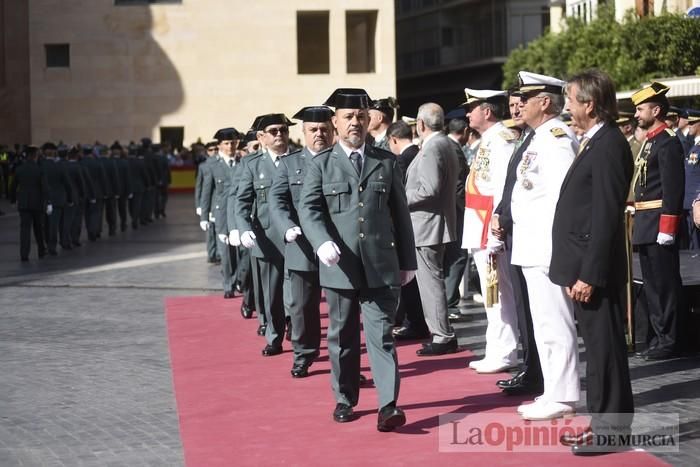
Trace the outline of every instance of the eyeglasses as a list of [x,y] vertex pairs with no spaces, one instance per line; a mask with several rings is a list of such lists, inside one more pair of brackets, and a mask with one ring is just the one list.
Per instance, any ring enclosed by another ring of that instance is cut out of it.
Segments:
[[267,130],[265,130],[265,132],[273,136],[277,136],[278,133],[283,134],[288,134],[290,130],[286,127],[279,127],[277,128],[271,128]]

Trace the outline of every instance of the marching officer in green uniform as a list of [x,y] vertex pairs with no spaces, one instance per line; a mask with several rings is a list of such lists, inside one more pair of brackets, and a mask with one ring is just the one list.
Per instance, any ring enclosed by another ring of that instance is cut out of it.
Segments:
[[[199,218],[202,214],[202,197],[203,181],[207,174],[211,164],[217,159],[217,149],[218,143],[215,141],[211,141],[205,145],[207,158],[198,165],[195,186],[195,213]],[[206,238],[206,247],[208,262],[213,264],[221,262],[217,252],[216,237],[214,229],[205,228]]]
[[238,184],[236,207],[236,226],[240,233],[240,240],[243,247],[251,249],[251,256],[257,265],[261,280],[262,297],[258,304],[263,306],[267,321],[265,335],[267,344],[262,351],[262,356],[272,356],[282,353],[282,341],[284,337],[286,320],[283,299],[284,259],[284,231],[280,231],[278,223],[271,221],[270,202],[270,188],[277,173],[281,157],[287,153],[289,142],[289,126],[293,125],[284,114],[267,114],[256,118],[253,127],[264,149],[262,153],[244,158],[244,163]]
[[105,195],[105,187],[107,183],[107,176],[103,166],[95,157],[92,147],[86,146],[83,149],[83,156],[81,162],[88,171],[90,180],[92,180],[93,191],[95,202],[88,204],[86,211],[85,222],[89,240],[94,242],[100,235],[102,227],[102,218],[104,209]]
[[[234,298],[234,281],[233,277],[237,259],[231,250],[228,237],[227,206],[227,196],[230,186],[233,172],[237,163],[234,152],[242,135],[233,127],[218,130],[214,136],[218,143],[219,157],[211,163],[210,167],[203,179],[200,225],[203,229],[213,228],[218,239],[217,246],[221,260],[223,282],[224,298]],[[209,223],[212,218],[213,226]]]
[[400,170],[395,155],[365,143],[368,129],[370,98],[363,89],[337,89],[324,104],[336,108],[332,120],[338,135],[338,143],[308,160],[299,206],[301,229],[324,266],[320,266],[320,282],[325,291],[329,306],[328,351],[331,364],[332,386],[337,404],[333,413],[334,421],[342,423],[355,419],[353,408],[358,402],[360,382],[360,312],[362,312],[367,348],[379,401],[378,431],[390,431],[405,423],[405,414],[397,405],[400,384],[397,357],[392,334],[400,287],[414,277],[417,266],[413,231]]
[[145,163],[144,157],[138,153],[138,149],[130,144],[127,157],[129,163],[130,175],[132,182],[133,195],[129,202],[129,211],[132,229],[137,230],[141,222],[143,210],[143,202],[147,187],[148,181],[148,175]]
[[26,160],[16,168],[15,175],[10,186],[10,200],[12,204],[17,203],[20,219],[20,256],[22,261],[28,261],[31,245],[30,231],[33,229],[35,240],[37,244],[39,258],[45,257],[46,251],[42,228],[42,222],[44,213],[51,215],[52,209],[46,177],[37,162],[38,148],[31,146],[26,149]]
[[273,222],[277,223],[277,229],[284,234],[285,247],[284,252],[285,269],[284,292],[284,302],[291,321],[291,339],[294,352],[294,361],[291,374],[293,378],[302,378],[308,376],[308,369],[319,354],[321,334],[320,323],[320,304],[321,292],[317,259],[313,249],[301,230],[297,209],[306,171],[307,160],[333,145],[334,130],[331,121],[333,113],[330,108],[322,106],[302,108],[293,118],[303,121],[304,148],[281,158],[277,174],[270,190],[270,209]]
[[92,182],[86,169],[78,162],[79,150],[74,147],[68,150],[67,159],[66,170],[75,190],[74,206],[71,208],[66,208],[67,219],[70,219],[70,232],[71,246],[76,247],[81,246],[80,239],[84,213],[87,208],[87,204],[95,201],[93,191]]
[[678,241],[679,225],[683,208],[684,184],[684,156],[682,146],[676,135],[664,122],[669,105],[666,95],[670,88],[660,83],[655,82],[630,96],[636,108],[635,116],[641,128],[648,131],[641,150],[635,161],[637,172],[633,184],[635,192],[635,211],[632,243],[638,248],[650,323],[653,331],[649,346],[642,356],[648,360],[661,360],[673,357],[676,351],[678,318],[677,314],[681,303],[681,284]]
[[117,226],[117,203],[120,197],[122,181],[121,181],[116,163],[120,147],[115,146],[108,150],[100,149],[100,158],[98,159],[103,166],[107,177],[107,181],[105,185],[105,197],[104,201],[105,207],[105,216],[108,227],[108,235],[112,236],[116,234]]
[[126,156],[125,149],[116,141],[111,147],[113,162],[116,168],[118,179],[117,191],[115,195],[117,211],[119,216],[119,224],[121,232],[126,232],[128,224],[128,205],[133,196],[133,180],[131,176],[129,162]]

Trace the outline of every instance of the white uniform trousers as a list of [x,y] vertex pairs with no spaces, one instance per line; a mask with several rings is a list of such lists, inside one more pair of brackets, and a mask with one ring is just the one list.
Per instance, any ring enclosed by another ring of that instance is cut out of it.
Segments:
[[580,396],[580,387],[578,369],[578,353],[577,336],[574,320],[573,304],[564,288],[551,282],[548,276],[549,268],[541,266],[521,267],[527,284],[535,340],[540,360],[544,383],[544,392],[542,399],[546,401],[576,403]]
[[[505,251],[497,255],[497,269],[499,285],[499,303],[486,308],[487,323],[486,336],[485,361],[496,366],[503,364],[513,365],[517,363],[518,328],[514,294],[510,277],[508,259]],[[487,288],[487,265],[489,254],[487,249],[470,249],[478,272],[483,297],[485,297]]]

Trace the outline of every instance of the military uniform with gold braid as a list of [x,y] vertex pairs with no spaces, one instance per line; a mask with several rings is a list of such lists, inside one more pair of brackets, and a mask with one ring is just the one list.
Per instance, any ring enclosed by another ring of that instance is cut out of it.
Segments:
[[[675,350],[677,333],[677,312],[680,302],[681,284],[677,236],[681,217],[684,191],[684,160],[682,146],[674,132],[663,124],[648,133],[635,163],[637,174],[633,182],[635,195],[634,200],[635,211],[632,241],[638,248],[650,323],[654,334],[649,343],[648,359],[668,358]],[[633,104],[638,107],[646,102],[668,107],[668,101],[665,95],[670,88],[655,82],[631,96]],[[661,114],[657,119],[662,120]]]

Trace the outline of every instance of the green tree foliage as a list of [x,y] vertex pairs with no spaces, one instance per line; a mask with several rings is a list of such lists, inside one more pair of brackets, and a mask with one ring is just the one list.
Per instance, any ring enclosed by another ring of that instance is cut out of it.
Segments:
[[505,89],[515,84],[518,71],[523,70],[555,76],[564,79],[587,68],[599,68],[610,74],[619,89],[635,89],[643,82],[656,78],[700,74],[700,20],[673,14],[665,14],[655,17],[638,18],[630,12],[621,24],[615,20],[613,8],[601,6],[598,10],[597,18],[588,24],[573,18],[567,18],[565,30],[557,34],[549,32],[525,46],[512,51],[503,67]]

